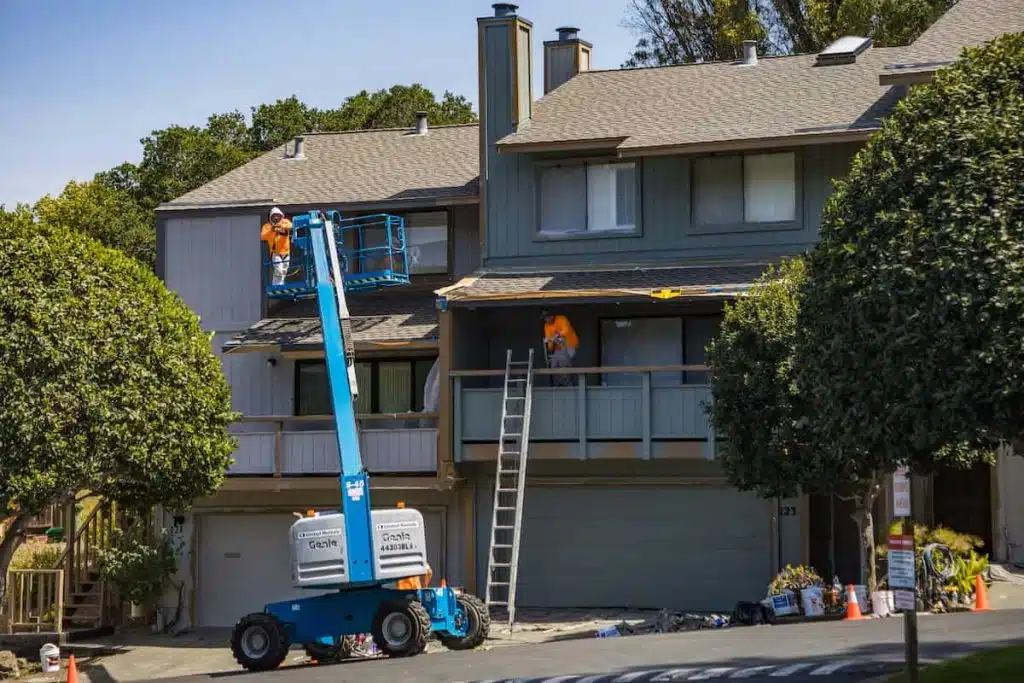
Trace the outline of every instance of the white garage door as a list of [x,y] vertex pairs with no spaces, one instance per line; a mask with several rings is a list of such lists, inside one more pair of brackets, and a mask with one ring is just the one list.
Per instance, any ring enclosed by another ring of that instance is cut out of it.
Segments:
[[[710,488],[527,487],[524,505],[524,521],[517,602],[522,607],[590,607],[673,608],[693,610],[731,610],[737,601],[762,599],[770,577],[771,539],[769,503],[732,489]],[[486,577],[493,488],[478,488],[478,576]]]
[[[198,626],[231,627],[242,615],[261,610],[266,603],[316,595],[317,591],[292,588],[288,531],[295,518],[292,514],[264,513],[200,515],[200,543],[196,614]],[[443,516],[440,510],[421,510],[425,519],[428,547],[428,559],[436,576],[443,576]]]

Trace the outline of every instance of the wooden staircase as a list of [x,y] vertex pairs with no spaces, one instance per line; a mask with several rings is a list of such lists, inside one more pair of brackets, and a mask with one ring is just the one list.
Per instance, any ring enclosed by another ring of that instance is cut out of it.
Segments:
[[101,499],[77,529],[73,510],[65,516],[69,527],[64,529],[68,541],[64,552],[55,566],[65,571],[64,626],[67,631],[99,630],[111,624],[118,602],[101,577],[99,570],[100,551],[111,544],[118,516],[116,507],[109,501]]

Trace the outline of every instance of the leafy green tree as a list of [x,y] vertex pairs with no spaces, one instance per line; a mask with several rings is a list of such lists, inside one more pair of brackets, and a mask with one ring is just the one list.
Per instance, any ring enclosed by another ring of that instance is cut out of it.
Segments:
[[72,181],[66,186],[61,194],[54,198],[47,196],[37,202],[33,210],[41,221],[49,225],[76,231],[93,237],[106,246],[120,250],[152,269],[155,263],[155,237],[152,212],[146,210],[127,192],[96,181],[80,183]]
[[0,215],[0,311],[4,324],[0,329],[0,490],[0,524],[7,527],[0,545],[0,581],[24,535],[25,520],[50,505],[66,503],[83,489],[135,508],[161,504],[171,509],[185,509],[197,498],[214,493],[222,482],[236,444],[227,429],[238,416],[231,411],[229,386],[197,317],[142,264],[75,230],[36,219],[23,208]]
[[648,66],[737,59],[741,54],[743,40],[757,40],[759,52],[775,55],[815,53],[842,35],[870,36],[878,47],[909,44],[953,4],[956,0],[630,0],[625,24],[640,36],[626,66]]
[[[1024,435],[1024,383],[1021,379],[1024,354],[1024,193],[1024,34],[1014,34],[966,52],[952,67],[939,71],[932,85],[915,88],[855,159],[850,175],[839,183],[825,210],[820,242],[808,256],[808,273],[799,315],[796,366],[799,391],[815,442],[830,445],[821,454],[845,481],[856,487],[860,510],[868,511],[887,475],[900,465],[923,475],[942,465],[965,467],[987,460],[998,443],[1019,441]],[[862,529],[864,545],[874,544],[868,515]]]
[[804,281],[804,263],[795,257],[764,273],[749,293],[726,306],[723,320],[715,339],[706,349],[706,361],[711,371],[713,400],[706,408],[717,436],[716,453],[731,484],[743,491],[753,491],[763,498],[783,498],[797,496],[801,490],[820,487],[819,462],[802,429],[801,404],[796,385],[793,363],[800,289]]

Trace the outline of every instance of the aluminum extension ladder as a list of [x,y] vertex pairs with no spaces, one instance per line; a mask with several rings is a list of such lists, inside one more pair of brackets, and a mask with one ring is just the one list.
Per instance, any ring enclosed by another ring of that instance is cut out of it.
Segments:
[[509,630],[512,630],[515,620],[515,601],[528,451],[533,381],[533,350],[530,349],[527,361],[513,361],[511,349],[507,351],[500,432],[498,448],[487,579],[485,596],[488,608],[503,607],[507,613]]

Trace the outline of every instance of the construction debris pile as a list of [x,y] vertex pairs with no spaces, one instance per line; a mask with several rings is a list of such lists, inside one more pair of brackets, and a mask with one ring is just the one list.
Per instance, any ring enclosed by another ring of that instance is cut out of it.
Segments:
[[716,614],[701,614],[678,612],[663,609],[655,616],[640,623],[632,624],[624,621],[617,625],[600,630],[597,634],[598,638],[661,633],[668,633],[725,628],[733,624],[730,615]]

